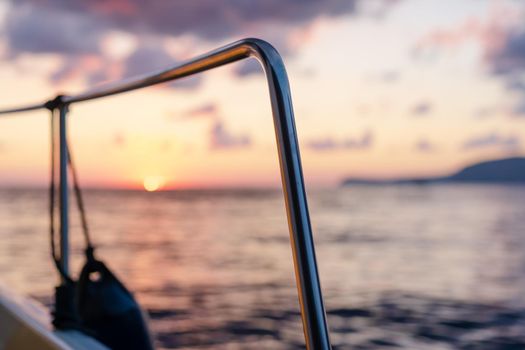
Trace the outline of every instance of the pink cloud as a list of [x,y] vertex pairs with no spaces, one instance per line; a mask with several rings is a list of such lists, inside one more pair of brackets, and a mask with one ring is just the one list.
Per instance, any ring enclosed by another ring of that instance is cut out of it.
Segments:
[[210,130],[210,148],[214,150],[226,149],[239,148],[243,148],[251,146],[251,141],[250,137],[244,134],[234,134],[230,132],[222,121],[218,120],[213,123],[213,124]]

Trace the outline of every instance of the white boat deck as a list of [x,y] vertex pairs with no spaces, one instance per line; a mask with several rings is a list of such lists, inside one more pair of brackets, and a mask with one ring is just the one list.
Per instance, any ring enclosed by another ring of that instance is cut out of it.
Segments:
[[49,312],[45,307],[34,300],[17,295],[0,285],[0,349],[9,350],[33,349],[50,350],[58,349],[63,350],[77,349],[84,350],[108,350],[108,348],[91,338],[78,331],[57,331],[53,329]]

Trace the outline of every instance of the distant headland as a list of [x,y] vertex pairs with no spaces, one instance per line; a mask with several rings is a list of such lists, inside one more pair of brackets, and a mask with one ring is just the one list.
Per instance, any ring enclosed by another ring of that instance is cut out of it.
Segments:
[[457,172],[451,175],[442,177],[413,178],[382,180],[377,180],[361,178],[348,178],[342,181],[342,185],[377,184],[416,184],[439,183],[525,183],[525,157],[514,157],[502,159],[482,162],[468,166]]

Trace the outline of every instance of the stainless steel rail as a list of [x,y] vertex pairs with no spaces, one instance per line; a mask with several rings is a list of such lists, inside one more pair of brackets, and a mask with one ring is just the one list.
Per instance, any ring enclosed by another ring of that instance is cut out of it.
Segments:
[[[59,175],[60,183],[59,193],[60,223],[60,264],[62,269],[65,274],[69,274],[69,218],[68,177],[68,173],[67,169],[68,163],[67,136],[67,121],[68,105],[63,105],[59,107],[59,166],[60,170]],[[63,280],[64,284],[67,281]]]
[[[64,96],[60,98],[61,125],[65,128],[65,117],[68,105],[79,102],[101,98],[189,76],[250,57],[256,58],[264,69],[269,86],[276,138],[291,242],[306,345],[308,349],[331,349],[325,311],[320,283],[305,189],[289,84],[284,64],[278,52],[267,42],[257,39],[244,39],[205,54],[180,65],[152,74],[105,86],[73,96]],[[50,107],[48,102],[42,104],[38,104],[0,111],[0,114],[21,112]],[[61,222],[67,225],[67,206],[62,206],[61,215],[65,216]],[[67,266],[67,252],[62,252],[64,259],[63,263]],[[65,176],[61,189],[68,185]],[[66,243],[64,247],[67,251],[67,237],[63,237]],[[67,230],[61,234],[67,235]]]

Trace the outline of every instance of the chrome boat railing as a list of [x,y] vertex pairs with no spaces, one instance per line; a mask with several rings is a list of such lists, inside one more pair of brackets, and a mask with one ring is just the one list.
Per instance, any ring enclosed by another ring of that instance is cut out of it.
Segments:
[[276,136],[282,184],[283,188],[295,269],[296,279],[306,345],[308,349],[331,349],[325,311],[319,277],[300,156],[288,78],[283,61],[276,49],[263,40],[249,38],[238,41],[188,61],[180,65],[151,74],[108,85],[72,96],[59,96],[44,103],[24,106],[10,109],[0,110],[0,114],[16,113],[41,109],[59,110],[60,132],[60,236],[61,264],[64,271],[68,273],[68,191],[66,125],[68,106],[74,103],[92,100],[183,78],[250,57],[256,58],[264,69],[269,86],[274,125]]

